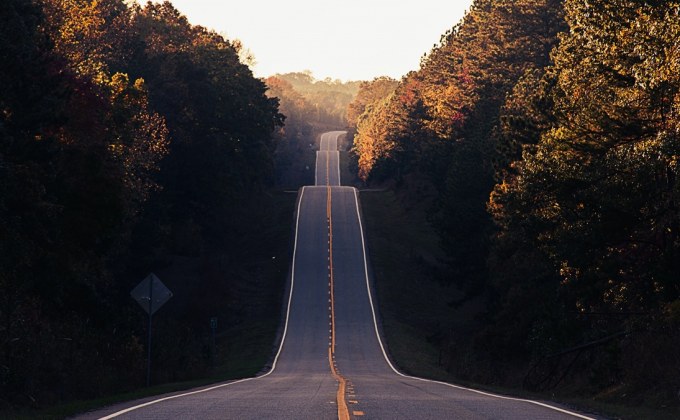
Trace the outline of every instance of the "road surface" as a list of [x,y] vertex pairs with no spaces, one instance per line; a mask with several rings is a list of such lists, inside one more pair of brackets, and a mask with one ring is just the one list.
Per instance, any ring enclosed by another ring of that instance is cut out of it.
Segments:
[[332,132],[323,134],[320,141],[320,150],[316,152],[315,186],[340,186],[340,176],[339,153],[337,149],[338,132]]
[[356,188],[340,186],[337,141],[345,132],[330,132],[321,136],[320,150],[317,154],[316,185],[302,188],[299,194],[290,290],[283,340],[271,370],[262,376],[118,405],[84,415],[79,418],[156,419],[416,419],[560,419],[591,418],[542,403],[498,396],[451,385],[405,376],[394,369],[385,355],[376,324],[368,274],[362,225]]

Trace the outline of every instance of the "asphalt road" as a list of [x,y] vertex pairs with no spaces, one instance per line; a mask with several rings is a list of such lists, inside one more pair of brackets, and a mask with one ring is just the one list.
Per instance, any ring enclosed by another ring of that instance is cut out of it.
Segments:
[[165,419],[327,419],[333,418],[382,419],[560,419],[591,418],[542,403],[497,396],[446,384],[405,376],[396,371],[385,356],[376,325],[367,267],[357,189],[339,186],[337,142],[343,131],[323,134],[317,159],[316,185],[302,188],[299,195],[290,293],[283,341],[271,370],[262,376],[179,393],[120,404],[78,418]]
[[345,132],[329,132],[321,135],[320,144],[320,150],[316,152],[315,185],[329,186],[341,186],[340,177],[339,154],[337,149],[338,139]]

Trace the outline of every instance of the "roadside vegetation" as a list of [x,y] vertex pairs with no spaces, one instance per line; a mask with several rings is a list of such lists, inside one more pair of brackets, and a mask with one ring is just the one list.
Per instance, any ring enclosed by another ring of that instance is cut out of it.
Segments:
[[[680,386],[680,316],[680,235],[679,186],[680,74],[677,38],[680,34],[680,5],[676,2],[519,0],[477,0],[461,23],[442,36],[440,43],[421,62],[421,68],[405,76],[396,86],[378,80],[362,85],[357,98],[373,98],[350,108],[355,113],[353,167],[368,188],[389,189],[379,195],[362,194],[378,285],[383,301],[385,329],[396,360],[408,371],[552,396],[620,406],[625,418],[677,417]],[[435,231],[438,254],[429,247],[410,247]],[[423,350],[423,360],[416,360],[399,346],[409,345]]]
[[[330,120],[305,121],[286,95],[253,76],[244,62],[240,43],[188,22],[169,2],[140,5],[122,0],[6,0],[0,6],[0,134],[0,418],[30,417],[57,418],[112,401],[256,374],[265,367],[274,351],[291,251],[291,233],[296,195],[282,190],[295,189],[313,179],[313,166],[297,164],[299,155],[314,162],[310,144]],[[153,317],[152,387],[145,390],[147,315],[130,296],[130,291],[153,271],[174,295]],[[217,318],[214,341],[210,321]]]
[[[464,305],[451,306],[452,300],[464,294],[446,279],[449,270],[439,259],[443,254],[436,232],[428,220],[426,210],[417,203],[406,204],[392,189],[371,189],[360,193],[360,198],[369,255],[377,297],[382,330],[389,356],[399,370],[408,374],[452,383],[516,397],[552,401],[574,409],[621,419],[677,419],[680,413],[677,408],[652,406],[640,404],[628,405],[620,400],[601,398],[577,394],[571,388],[560,388],[547,392],[532,392],[518,385],[473,381],[459,372],[491,369],[478,363],[471,354],[475,333],[483,324],[484,299],[467,300]],[[462,354],[467,354],[469,365],[451,369],[448,361],[453,357],[460,358]],[[516,374],[520,376],[526,373],[520,366]]]

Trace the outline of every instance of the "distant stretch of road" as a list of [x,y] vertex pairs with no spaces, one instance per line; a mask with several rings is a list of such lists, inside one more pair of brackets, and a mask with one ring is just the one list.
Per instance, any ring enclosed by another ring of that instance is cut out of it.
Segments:
[[79,416],[83,419],[345,419],[351,418],[384,419],[556,419],[593,418],[544,403],[494,395],[453,385],[406,376],[396,370],[386,356],[384,345],[379,336],[366,258],[366,248],[356,188],[340,186],[338,141],[346,132],[337,131],[322,134],[317,155],[315,185],[301,188],[298,199],[290,287],[283,338],[271,370],[261,376],[168,395],[129,402]]
[[339,153],[337,149],[337,143],[339,135],[329,135],[333,133],[327,133],[321,136],[320,145],[320,150],[316,152],[315,186],[340,186],[340,176]]

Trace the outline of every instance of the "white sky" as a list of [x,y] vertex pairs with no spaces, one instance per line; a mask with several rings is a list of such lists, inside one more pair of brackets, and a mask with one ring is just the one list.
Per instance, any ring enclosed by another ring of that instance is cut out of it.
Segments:
[[473,0],[336,0],[332,2],[320,0],[171,0],[175,7],[187,17],[191,23],[211,28],[231,39],[239,39],[254,55],[256,64],[253,70],[258,77],[264,77],[277,73],[311,70],[317,79],[329,78],[345,80],[370,80],[378,76],[387,75],[398,79],[409,71],[418,69],[421,55],[430,51],[443,33],[454,26],[464,15]]

